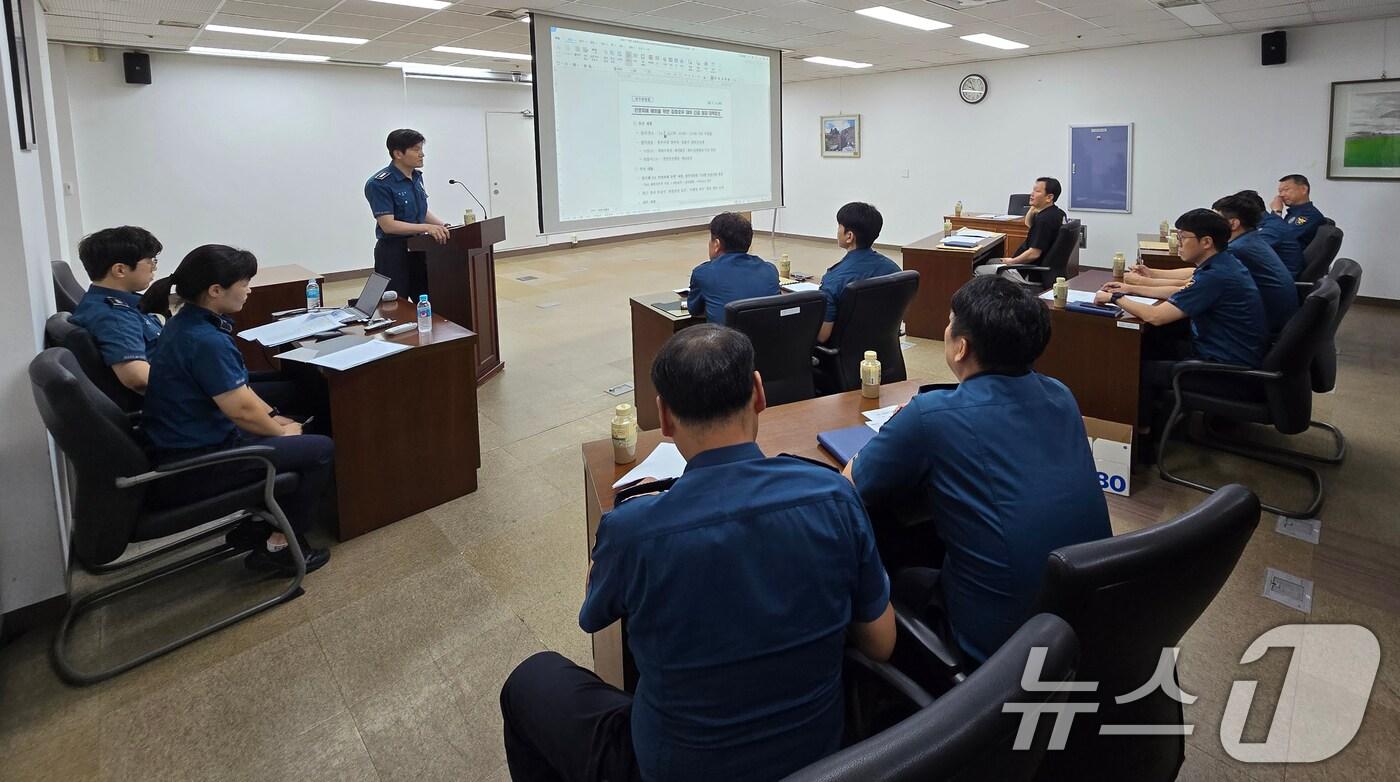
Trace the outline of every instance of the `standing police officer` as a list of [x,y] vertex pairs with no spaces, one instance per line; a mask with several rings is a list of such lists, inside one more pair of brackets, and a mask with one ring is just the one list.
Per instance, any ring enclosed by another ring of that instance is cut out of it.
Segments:
[[444,221],[432,214],[428,207],[421,169],[424,159],[424,136],[413,129],[396,129],[387,136],[386,145],[391,157],[391,163],[370,177],[365,186],[364,193],[376,220],[375,271],[391,278],[390,286],[400,297],[415,301],[419,294],[427,293],[426,272],[421,253],[410,253],[406,243],[410,236],[426,233],[431,235],[441,244],[445,244],[449,237]]

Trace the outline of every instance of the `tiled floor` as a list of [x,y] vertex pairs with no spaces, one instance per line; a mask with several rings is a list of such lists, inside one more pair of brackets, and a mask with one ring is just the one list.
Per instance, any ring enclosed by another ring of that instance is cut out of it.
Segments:
[[[331,565],[307,578],[305,596],[104,684],[78,690],[61,685],[45,659],[50,627],[31,631],[0,651],[0,777],[9,780],[505,780],[496,692],[513,664],[539,649],[553,648],[587,665],[589,641],[576,625],[585,565],[580,442],[607,436],[613,398],[604,389],[631,380],[627,297],[681,286],[705,248],[705,236],[695,233],[526,256],[501,262],[497,274],[505,372],[479,390],[483,459],[478,492],[333,548]],[[1180,662],[1183,687],[1201,698],[1187,713],[1195,723],[1182,780],[1400,779],[1400,668],[1390,654],[1400,648],[1400,539],[1394,471],[1400,416],[1393,402],[1400,373],[1400,310],[1357,306],[1340,336],[1341,376],[1338,392],[1317,399],[1317,417],[1340,425],[1351,440],[1347,465],[1325,471],[1329,489],[1320,546],[1280,536],[1265,517],[1229,583],[1185,640]],[[1363,623],[1381,639],[1382,666],[1360,734],[1341,755],[1320,764],[1288,768],[1239,765],[1223,751],[1217,724],[1233,678],[1257,676],[1262,696],[1249,725],[1267,726],[1287,659],[1274,654],[1249,667],[1235,664],[1250,641],[1275,624]],[[216,604],[267,594],[268,584],[247,578],[236,560],[170,594],[141,596],[80,626],[79,650],[91,658],[154,638]],[[1203,496],[1140,472],[1132,500],[1111,502],[1116,531],[1127,531],[1175,515]],[[1311,616],[1262,599],[1264,568],[1271,566],[1318,581]],[[759,238],[754,251],[769,257],[789,251],[797,271],[817,272],[840,257],[830,242]],[[1239,461],[1197,459],[1198,469],[1247,481],[1271,497],[1290,497],[1278,478]],[[911,378],[948,379],[940,343],[915,339],[906,354]],[[358,281],[328,286],[328,301],[354,295]],[[229,585],[211,594],[207,585],[216,578]]]

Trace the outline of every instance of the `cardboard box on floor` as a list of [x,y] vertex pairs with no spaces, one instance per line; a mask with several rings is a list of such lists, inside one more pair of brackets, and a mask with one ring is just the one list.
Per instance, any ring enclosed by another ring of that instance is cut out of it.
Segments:
[[1126,496],[1130,495],[1130,483],[1132,460],[1132,447],[1133,427],[1127,424],[1112,422],[1085,416],[1083,420],[1096,467],[1100,484],[1104,492]]

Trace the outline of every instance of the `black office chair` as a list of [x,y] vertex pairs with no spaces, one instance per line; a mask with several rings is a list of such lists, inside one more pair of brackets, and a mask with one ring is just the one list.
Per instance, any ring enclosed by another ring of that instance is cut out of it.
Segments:
[[[278,595],[218,619],[157,648],[96,672],[79,670],[66,656],[69,631],[77,618],[126,591],[176,575],[202,563],[228,558],[241,552],[229,545],[221,544],[152,568],[139,568],[137,574],[73,599],[54,636],[51,659],[59,675],[70,684],[84,685],[102,681],[299,595],[305,564],[295,535],[275,499],[275,490],[293,490],[300,477],[293,473],[278,473],[268,457],[273,450],[265,445],[236,448],[153,467],[135,438],[128,417],[89,381],[71,352],[63,348],[49,348],[38,355],[28,366],[34,398],[46,427],[71,464],[72,510],[71,559],[89,573],[103,574],[143,565],[172,552],[201,544],[251,515],[264,519],[285,534],[297,565],[297,573]],[[154,482],[211,465],[255,462],[266,468],[263,478],[187,505],[165,505],[148,492]],[[123,558],[130,544],[174,536],[221,519],[226,521],[138,555]]]
[[[1066,749],[1048,753],[1037,777],[1043,780],[1130,780],[1146,782],[1174,780],[1184,758],[1185,735],[1099,735],[1102,725],[1183,725],[1183,704],[1158,687],[1139,699],[1119,704],[1115,698],[1135,692],[1153,678],[1164,651],[1179,646],[1181,638],[1207,608],[1230,575],[1259,522],[1260,500],[1242,485],[1225,486],[1195,508],[1174,519],[1116,537],[1064,547],[1051,553],[1036,610],[1064,618],[1076,632],[1082,648],[1077,679],[1097,682],[1098,711],[1076,715]],[[1174,665],[1171,683],[1179,686]]]
[[1024,265],[1020,264],[1004,266],[997,270],[998,274],[1003,274],[1009,271],[1016,271],[1026,278],[1028,285],[1041,291],[1051,289],[1057,277],[1068,277],[1067,270],[1069,259],[1080,241],[1081,222],[1077,220],[1067,220],[1061,227],[1052,246],[1037,265]]
[[1311,283],[1323,277],[1338,254],[1343,240],[1344,232],[1333,224],[1325,223],[1319,226],[1313,239],[1303,250],[1304,265],[1297,278],[1301,282]]
[[[1162,479],[1209,493],[1215,491],[1213,487],[1174,475],[1166,468],[1165,455],[1174,427],[1195,412],[1237,422],[1272,425],[1280,434],[1298,434],[1312,427],[1332,428],[1311,420],[1312,400],[1312,367],[1316,355],[1334,332],[1340,294],[1338,283],[1329,278],[1322,278],[1304,301],[1300,310],[1291,317],[1259,368],[1199,361],[1182,361],[1173,369],[1171,397],[1174,405],[1158,440],[1158,469]],[[1192,438],[1197,444],[1261,461],[1302,475],[1310,481],[1313,499],[1301,510],[1282,509],[1265,503],[1264,507],[1271,512],[1297,518],[1314,518],[1325,497],[1319,472],[1286,456],[1287,450],[1208,438]],[[1191,387],[1183,388],[1185,378]]]
[[[1340,258],[1335,261],[1328,272],[1328,277],[1337,283],[1339,290],[1338,309],[1326,341],[1318,351],[1311,367],[1312,388],[1315,393],[1326,393],[1335,389],[1337,374],[1337,353],[1335,336],[1357,295],[1362,274],[1362,267],[1354,259]],[[1329,431],[1333,436],[1335,444],[1334,452],[1330,456],[1320,457],[1297,451],[1297,455],[1331,464],[1339,464],[1344,461],[1347,445],[1345,437],[1336,426],[1320,422],[1313,422],[1315,426]]]
[[882,367],[882,383],[903,381],[907,378],[905,364],[900,343],[899,329],[907,306],[913,299],[919,284],[919,273],[909,270],[853,282],[844,289],[831,335],[826,345],[817,345],[813,353],[817,361],[815,381],[819,395],[854,390],[860,387],[859,366],[866,350],[875,350]]
[[82,285],[78,283],[69,264],[63,261],[52,261],[51,265],[57,312],[73,312],[86,292]]
[[1007,210],[1006,214],[1017,215],[1023,216],[1028,213],[1030,206],[1030,194],[1012,194],[1009,198]]
[[62,311],[49,317],[45,325],[45,347],[63,347],[71,352],[87,378],[122,410],[128,413],[138,412],[142,408],[143,397],[122,384],[110,366],[106,364],[91,334],[70,321],[70,312]]
[[798,293],[745,299],[728,303],[725,308],[725,324],[744,333],[750,338],[755,350],[755,367],[761,374],[768,405],[772,406],[813,398],[814,390],[811,357],[824,318],[826,298],[818,291],[806,291]]
[[[815,763],[785,778],[785,782],[936,782],[940,780],[994,780],[1012,782],[1031,779],[1047,753],[1049,726],[1056,716],[1053,711],[1040,715],[1034,740],[1025,749],[1013,749],[1022,718],[1035,718],[1035,706],[1064,702],[1068,688],[1051,686],[1028,692],[1021,681],[1033,654],[1044,654],[1039,681],[1052,685],[1073,681],[1079,646],[1074,633],[1062,619],[1044,613],[1030,619],[976,672],[949,693],[890,728]],[[1003,710],[1005,704],[1024,704],[1032,714]]]

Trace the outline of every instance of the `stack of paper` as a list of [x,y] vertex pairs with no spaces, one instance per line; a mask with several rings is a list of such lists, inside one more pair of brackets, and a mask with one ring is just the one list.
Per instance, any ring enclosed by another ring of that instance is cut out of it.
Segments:
[[270,347],[280,346],[322,332],[338,330],[342,324],[343,315],[338,311],[329,312],[311,312],[242,331],[237,334],[240,338]]
[[278,355],[279,359],[302,362],[342,371],[368,363],[410,349],[410,345],[355,335],[349,335],[295,349]]
[[941,243],[944,246],[956,248],[970,248],[975,246],[984,240],[981,238],[970,236],[952,235],[944,238]]
[[818,291],[821,288],[816,284],[808,282],[796,282],[781,286],[789,292]]
[[1140,241],[1139,244],[1140,249],[1158,251],[1169,251],[1169,246],[1168,242],[1162,241]]
[[[1096,291],[1091,291],[1069,290],[1067,302],[1093,303]],[[1153,298],[1133,295],[1128,295],[1121,298],[1150,306],[1156,304],[1158,300]],[[1040,294],[1040,298],[1047,300],[1053,301],[1054,295],[1053,289]]]
[[975,229],[965,227],[957,230],[955,234],[959,236],[963,236],[976,237],[980,239],[990,238],[1002,236],[1000,233]]

